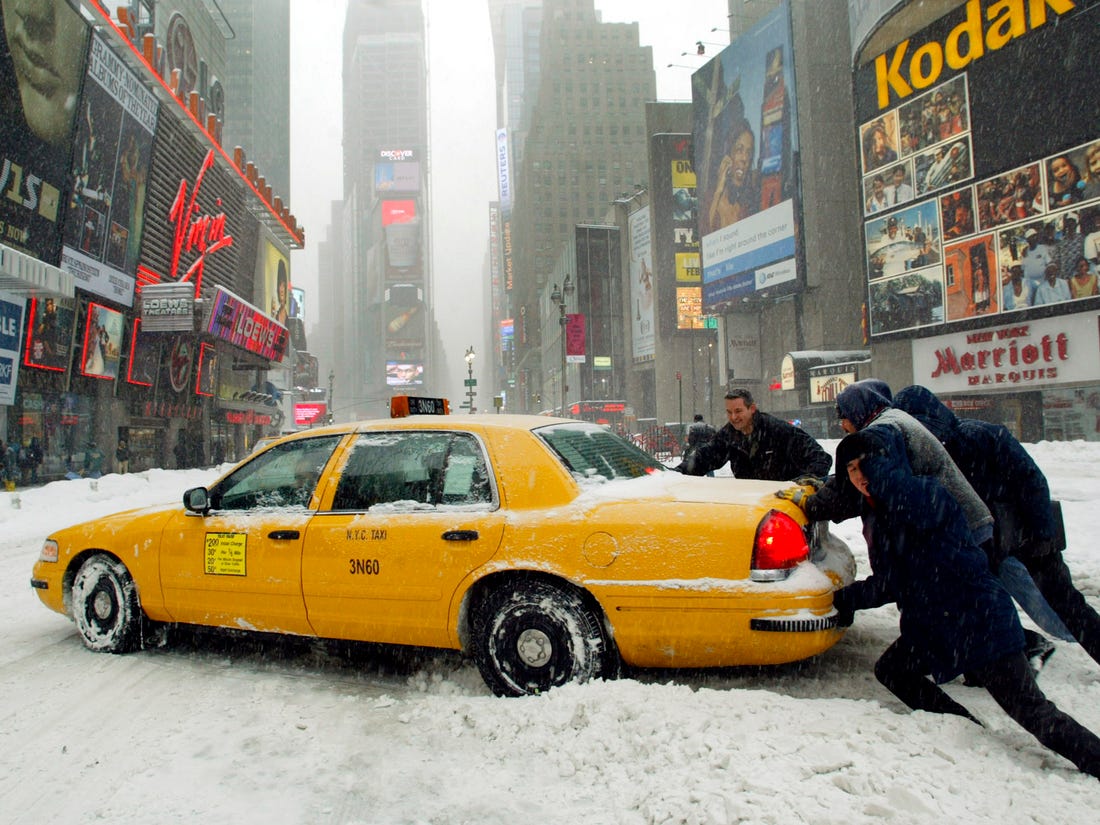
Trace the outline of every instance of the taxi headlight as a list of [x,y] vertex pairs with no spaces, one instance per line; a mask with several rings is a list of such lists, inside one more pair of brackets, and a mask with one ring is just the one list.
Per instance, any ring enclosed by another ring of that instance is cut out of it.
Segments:
[[40,555],[40,561],[47,562],[57,562],[59,558],[59,547],[57,542],[48,538],[44,543]]

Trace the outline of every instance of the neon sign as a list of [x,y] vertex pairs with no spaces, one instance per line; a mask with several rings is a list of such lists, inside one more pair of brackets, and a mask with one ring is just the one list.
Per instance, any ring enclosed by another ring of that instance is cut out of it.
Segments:
[[239,347],[272,361],[281,361],[287,350],[289,334],[287,329],[249,304],[218,287],[215,293],[206,332]]
[[[214,151],[210,150],[205,157],[189,198],[187,180],[181,180],[176,196],[169,211],[169,222],[175,225],[170,276],[173,280],[184,282],[194,278],[196,299],[200,296],[201,282],[206,256],[233,245],[233,236],[225,234],[226,215],[223,211],[213,215],[200,213],[198,198],[205,174],[214,165]],[[180,254],[184,252],[198,251],[196,259],[181,277],[178,271]],[[221,198],[216,198],[215,205],[221,207]]]

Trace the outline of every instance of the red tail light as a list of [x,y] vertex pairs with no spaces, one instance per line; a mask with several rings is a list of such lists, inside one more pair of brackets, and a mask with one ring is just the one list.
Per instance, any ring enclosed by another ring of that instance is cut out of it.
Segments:
[[751,567],[751,578],[755,581],[778,581],[786,578],[791,570],[801,562],[808,560],[810,550],[801,526],[786,514],[773,510],[764,517],[757,529]]

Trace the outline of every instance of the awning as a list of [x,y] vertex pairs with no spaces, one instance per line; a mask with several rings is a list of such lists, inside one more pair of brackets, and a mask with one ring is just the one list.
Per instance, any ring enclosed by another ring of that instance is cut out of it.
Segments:
[[43,262],[13,248],[0,244],[0,289],[26,297],[36,296],[40,294],[69,298],[75,297],[75,278],[57,267]]
[[871,358],[870,350],[815,350],[813,351],[798,351],[788,352],[784,357],[781,364],[781,372],[782,390],[798,389],[807,386],[811,369],[828,365],[865,362]]

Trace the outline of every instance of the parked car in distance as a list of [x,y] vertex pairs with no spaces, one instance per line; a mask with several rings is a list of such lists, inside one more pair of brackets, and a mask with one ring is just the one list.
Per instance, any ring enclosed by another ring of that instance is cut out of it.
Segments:
[[590,423],[539,416],[416,416],[329,426],[284,436],[240,462],[210,486],[186,490],[180,504],[134,510],[52,532],[45,542],[31,582],[44,605],[72,618],[87,648],[120,654],[141,647],[151,626],[181,624],[461,650],[471,655],[489,688],[498,695],[531,695],[568,682],[615,677],[623,666],[664,668],[778,664],[821,654],[841,638],[832,604],[833,588],[851,581],[855,566],[848,548],[822,524],[809,525],[799,508],[773,496],[777,483],[681,476],[607,428]]

